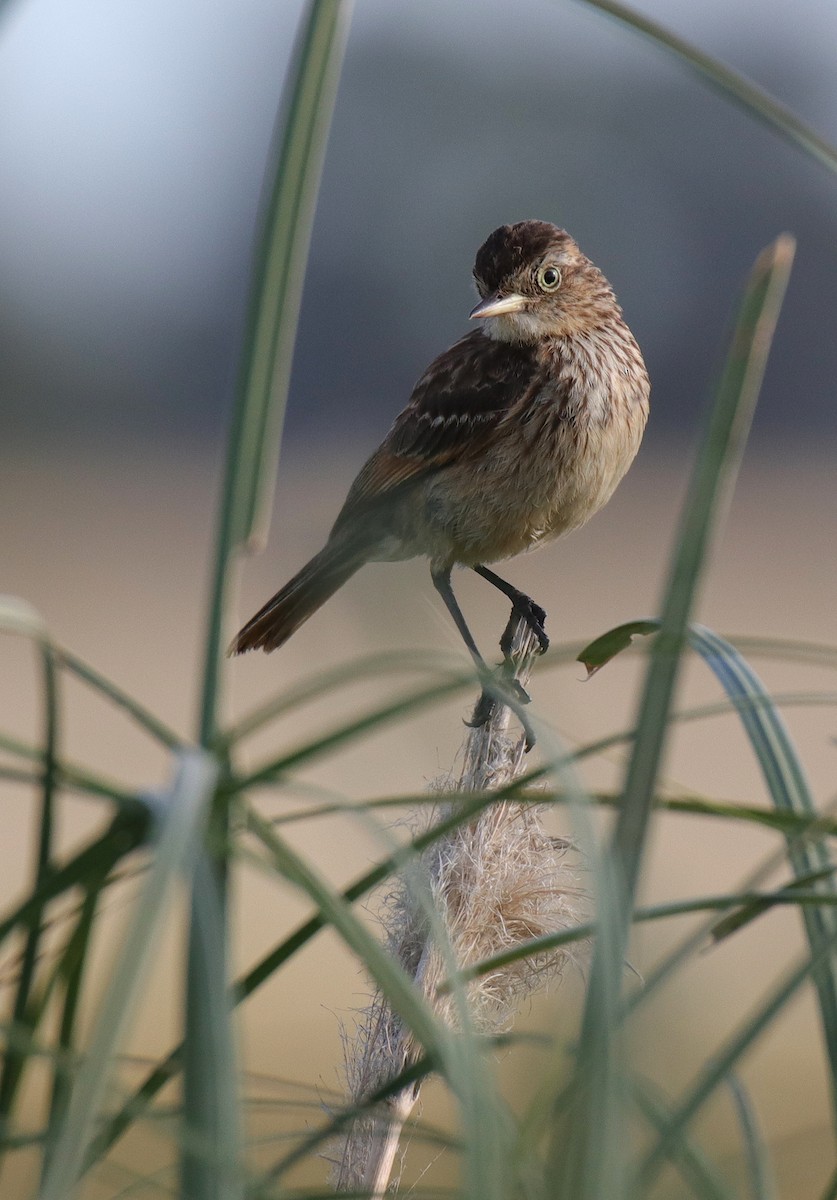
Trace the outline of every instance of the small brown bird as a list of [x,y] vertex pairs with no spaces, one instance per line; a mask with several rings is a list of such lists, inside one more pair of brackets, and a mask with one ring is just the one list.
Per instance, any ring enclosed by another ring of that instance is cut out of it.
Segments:
[[473,273],[481,299],[469,316],[485,323],[439,356],[418,381],[409,403],[354,481],[324,548],[240,630],[230,652],[278,649],[363,563],[427,556],[433,580],[481,673],[487,670],[451,588],[451,569],[456,565],[468,566],[506,595],[547,649],[543,609],[484,565],[514,556],[581,526],[607,502],[637,453],[648,415],[649,382],[641,352],[621,313],[609,282],[566,232],[549,223],[531,220],[498,227],[478,250]]

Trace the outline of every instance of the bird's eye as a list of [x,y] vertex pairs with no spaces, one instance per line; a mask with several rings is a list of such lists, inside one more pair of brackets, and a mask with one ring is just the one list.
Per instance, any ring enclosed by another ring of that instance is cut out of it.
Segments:
[[541,266],[537,274],[537,282],[539,287],[546,292],[552,292],[556,290],[560,287],[562,280],[561,271],[553,265]]

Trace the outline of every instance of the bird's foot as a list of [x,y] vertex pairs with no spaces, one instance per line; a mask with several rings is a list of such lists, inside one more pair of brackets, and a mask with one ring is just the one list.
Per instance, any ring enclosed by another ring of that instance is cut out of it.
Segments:
[[[544,654],[548,649],[550,642],[545,630],[546,611],[529,597],[522,593],[512,601],[512,618],[516,616],[525,622],[539,643],[540,654]],[[511,652],[514,620],[512,619],[507,626],[501,639],[500,647],[507,660]]]
[[464,723],[470,728],[480,728],[489,723],[497,709],[510,701],[523,727],[526,739],[526,750],[530,750],[535,743],[535,736],[528,722],[520,711],[520,706],[530,703],[531,698],[525,689],[516,678],[505,673],[504,668],[491,675],[491,685],[484,687],[470,720]]

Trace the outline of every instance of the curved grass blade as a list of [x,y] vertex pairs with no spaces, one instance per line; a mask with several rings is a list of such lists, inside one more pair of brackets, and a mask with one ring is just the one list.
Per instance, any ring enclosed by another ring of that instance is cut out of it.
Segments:
[[581,1033],[577,1079],[571,1113],[553,1146],[552,1159],[566,1194],[577,1200],[596,1200],[603,1195],[618,1197],[625,1183],[608,1175],[622,1141],[620,1127],[622,1103],[618,1073],[614,1074],[617,1046],[607,995],[620,986],[627,936],[680,661],[690,614],[710,547],[740,463],[795,251],[793,239],[784,234],[761,254],[754,267],[747,286],[713,410],[689,488],[666,593],[660,632],[653,646],[642,695],[635,742],[610,853],[617,924],[614,937],[597,941]]
[[437,702],[473,686],[477,677],[471,669],[445,681],[412,690],[405,695],[370,708],[359,717],[354,717],[331,730],[304,743],[294,750],[285,753],[259,766],[242,778],[235,780],[236,790],[243,790],[280,777],[296,766],[314,759],[345,744],[353,744],[359,736],[403,717],[412,715]]
[[33,606],[16,596],[2,595],[0,599],[0,631],[27,636],[43,647],[49,645],[55,664],[67,669],[130,714],[144,728],[170,749],[181,745],[182,741],[154,715],[110,681],[71,652],[52,643],[44,620]]
[[249,808],[245,818],[246,828],[259,840],[270,856],[275,870],[310,897],[317,907],[322,919],[328,922],[362,960],[366,969],[410,1028],[438,1067],[442,1066],[441,1026],[419,995],[412,982],[388,952],[355,916],[346,900],[329,886],[276,832],[271,825]]
[[[278,452],[316,196],[348,27],[349,0],[308,0],[291,62],[281,123],[281,140],[271,166],[270,183],[259,247],[255,257],[245,345],[230,438],[216,545],[216,556],[206,640],[198,741],[209,749],[218,739],[223,654],[223,629],[235,553],[246,545],[254,546],[264,537]],[[184,1105],[188,1127],[198,1144],[213,1145],[226,1118],[223,1105],[215,1108],[201,1081],[202,1042],[209,1032],[200,1022],[205,998],[194,989],[203,986],[213,965],[216,973],[209,983],[211,993],[221,996],[226,988],[226,955],[204,958],[199,927],[200,914],[195,910],[189,936],[186,1008],[191,1019],[187,1024]],[[182,1175],[195,1200],[224,1195],[233,1185],[228,1175],[225,1182],[184,1144]],[[219,861],[215,867],[221,919],[225,921],[225,864]],[[226,827],[226,814],[220,807],[215,819],[223,835]]]
[[[824,643],[807,642],[791,639],[760,637],[750,635],[728,634],[724,639],[741,652],[753,657],[761,657],[807,663],[832,669],[837,668],[837,647]],[[589,643],[576,655],[576,659],[588,668],[591,675],[624,650],[640,648],[634,644],[637,637],[652,634],[658,631],[660,623],[658,618],[646,618],[628,622],[613,628]]]
[[[128,811],[139,812],[143,807],[134,794],[126,791],[113,783],[66,762],[58,761],[52,766],[58,785],[115,801],[118,806]],[[43,751],[20,740],[4,734],[0,734],[0,750],[37,764],[41,767],[40,774],[34,777],[34,781],[38,782],[42,779],[46,761],[46,757]]]
[[[786,728],[759,678],[733,647],[708,629],[696,625],[692,632],[692,641],[729,696],[738,706],[740,718],[755,752],[775,808],[816,819],[817,812],[802,766]],[[837,963],[825,961],[815,976],[824,1040],[829,1061],[832,1107],[837,1121]],[[800,880],[821,872],[820,889],[830,896],[837,894],[829,848],[824,838],[802,845],[792,840],[788,844],[788,855],[795,874]],[[803,911],[807,936],[814,956],[822,943],[829,941],[837,927],[833,913],[806,907]]]
[[637,1196],[647,1196],[664,1163],[671,1155],[684,1132],[719,1086],[727,1080],[738,1062],[777,1017],[784,1012],[788,1003],[805,983],[815,974],[834,952],[837,942],[837,934],[833,934],[818,950],[787,975],[772,992],[753,1017],[742,1024],[739,1028],[709,1060],[700,1073],[696,1082],[671,1115],[660,1138],[644,1159],[637,1173],[635,1192]]
[[230,438],[216,548],[216,560],[206,644],[200,741],[207,746],[216,738],[221,665],[223,653],[222,634],[230,583],[231,561],[236,550],[263,541],[278,455],[293,349],[318,186],[348,28],[349,0],[309,0],[302,18],[278,125],[282,132],[271,168],[260,241],[255,257],[245,345]]
[[837,173],[837,149],[797,117],[793,111],[778,101],[762,88],[656,22],[615,0],[582,0],[587,6],[599,10],[652,41],[656,46],[671,53],[729,99],[830,170]]
[[577,661],[584,665],[588,673],[588,679],[616,656],[632,646],[637,636],[646,636],[659,631],[661,623],[658,618],[640,619],[625,623],[613,628],[585,646],[577,656]]
[[55,646],[54,653],[57,661],[60,665],[128,714],[148,733],[167,748],[174,750],[184,747],[184,739],[173,731],[153,713],[115,684],[75,654],[63,647]]
[[[44,733],[39,832],[34,876],[35,892],[39,889],[50,871],[52,851],[57,764],[59,707],[55,661],[49,641],[39,638],[43,683]],[[43,906],[32,909],[32,917],[23,951],[12,1013],[12,1022],[33,1036],[37,1026],[36,1014],[30,1011],[30,997],[34,981],[43,924]],[[8,1127],[11,1109],[29,1059],[10,1046],[4,1058],[0,1075],[0,1161],[2,1161],[2,1146]]]
[[69,1108],[40,1196],[40,1200],[71,1200],[82,1170],[96,1117],[103,1103],[114,1058],[131,1015],[172,886],[178,876],[189,871],[215,782],[216,766],[212,758],[196,750],[180,755],[178,774],[167,797],[168,803],[157,844],[156,851],[96,1021],[89,1049],[72,1091]]
[[725,639],[742,653],[752,658],[757,656],[801,662],[837,669],[837,646],[791,639],[760,637],[749,635],[728,634]]
[[402,671],[415,671],[434,674],[446,679],[451,676],[461,677],[461,665],[449,656],[429,651],[410,651],[400,650],[366,655],[322,672],[312,678],[308,678],[271,699],[236,722],[224,735],[223,744],[231,745],[259,730],[266,724],[289,711],[296,711],[310,701],[332,693],[345,686],[352,686],[365,679]]
[[629,905],[636,886],[649,815],[649,808],[665,736],[681,651],[687,636],[688,620],[712,540],[731,494],[747,437],[792,264],[795,245],[792,238],[784,234],[758,258],[748,284],[712,415],[687,495],[658,636],[653,648],[638,719],[636,743],[626,782],[624,803],[614,836],[614,855],[619,864]]
[[[736,933],[772,907],[771,901],[764,899],[755,898],[748,901],[720,921],[712,930],[712,941],[717,943]],[[799,890],[833,876],[834,867],[810,872],[796,877],[788,886],[793,889]],[[814,892],[807,893],[818,904],[820,893]],[[823,897],[823,904],[829,904],[831,897]]]
[[[508,1152],[510,1130],[504,1110],[496,1098],[460,991],[457,1037],[451,1037],[446,1025],[438,1019],[414,982],[387,949],[358,920],[348,903],[337,893],[276,833],[271,824],[249,809],[246,820],[247,828],[257,837],[272,858],[274,869],[313,899],[321,914],[358,956],[380,990],[441,1073],[457,1098],[464,1128],[465,1162],[471,1195],[489,1200],[509,1194],[505,1177],[512,1161]],[[437,941],[444,954],[444,935],[436,930]],[[432,924],[432,914],[426,909],[425,915]]]
[[115,863],[145,842],[148,826],[148,814],[146,810],[144,817],[118,815],[103,833],[61,867],[54,868],[46,874],[41,884],[0,922],[0,943],[18,927],[29,928],[38,919],[38,915],[48,901],[77,886],[86,887],[88,880],[105,868],[108,872]]
[[[413,839],[411,843],[363,874],[338,895],[343,902],[351,903],[365,895],[408,861],[410,855],[418,854],[435,840],[476,816],[487,805],[505,797],[505,788],[495,793],[483,795],[470,795],[458,808],[456,814]],[[173,1049],[166,1058],[156,1065],[116,1114],[110,1118],[93,1143],[87,1161],[88,1166],[102,1157],[127,1129],[146,1109],[156,1094],[182,1070],[183,1044]],[[307,920],[259,960],[233,987],[233,1004],[239,1004],[265,983],[286,962],[328,924],[320,912]]]
[[0,597],[0,630],[7,633],[20,634],[40,642],[48,640],[48,633],[45,621],[34,607],[26,601],[19,597],[2,593]]
[[778,1194],[776,1188],[767,1145],[761,1133],[752,1103],[747,1092],[739,1078],[733,1073],[727,1077],[726,1083],[732,1094],[743,1137],[752,1200],[776,1200]]
[[[737,1200],[734,1192],[718,1174],[716,1169],[700,1148],[685,1138],[678,1145],[674,1160],[685,1181],[690,1184],[695,1194],[708,1200]],[[668,1117],[668,1103],[647,1080],[635,1080],[632,1089],[633,1100],[650,1125],[660,1133],[664,1130]]]
[[75,1030],[85,966],[89,961],[86,953],[93,931],[99,896],[107,875],[92,879],[86,892],[77,923],[67,944],[58,969],[64,983],[64,995],[58,1031],[58,1056],[54,1064],[47,1127],[47,1135],[43,1161],[42,1178],[46,1175],[67,1112],[71,1088],[71,1079],[67,1064],[71,1061],[74,1053]]

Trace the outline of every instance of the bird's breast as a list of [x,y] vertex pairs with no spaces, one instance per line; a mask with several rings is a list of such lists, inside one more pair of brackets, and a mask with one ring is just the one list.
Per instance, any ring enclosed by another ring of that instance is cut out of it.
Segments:
[[644,368],[625,370],[621,358],[614,356],[607,369],[597,369],[590,353],[573,371],[555,372],[530,399],[524,411],[511,411],[490,446],[477,458],[454,465],[427,483],[422,503],[426,533],[435,546],[424,551],[438,560],[444,557],[466,565],[505,559],[580,527],[607,502],[637,453],[648,414],[648,386]]

